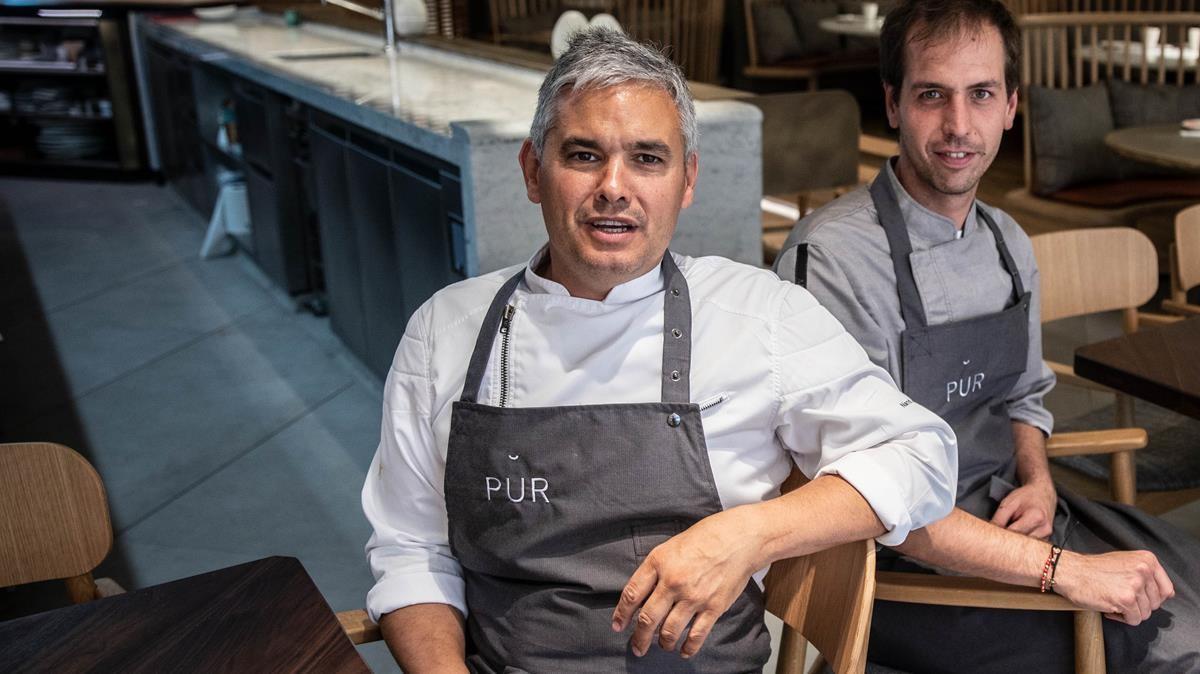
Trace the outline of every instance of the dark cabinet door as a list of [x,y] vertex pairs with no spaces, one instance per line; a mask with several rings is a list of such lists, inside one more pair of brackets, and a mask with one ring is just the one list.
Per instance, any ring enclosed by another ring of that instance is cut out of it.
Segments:
[[312,177],[316,189],[314,193],[317,210],[325,283],[332,329],[352,351],[360,355],[366,353],[365,324],[362,299],[358,251],[346,175],[346,145],[337,128],[326,131],[318,122],[309,126]]
[[278,206],[279,198],[275,181],[263,172],[256,164],[247,162],[244,170],[251,224],[252,256],[264,274],[278,286],[286,290],[286,270],[279,237],[281,226]]
[[352,135],[347,157],[347,180],[350,187],[351,210],[358,244],[363,303],[366,320],[366,348],[364,360],[370,369],[380,375],[386,374],[406,325],[408,314],[404,300],[403,279],[409,274],[399,266],[396,254],[396,229],[393,225],[390,204],[388,148],[372,138]]
[[396,164],[389,173],[392,199],[392,218],[395,229],[397,267],[401,270],[404,280],[405,315],[409,316],[439,289],[464,277],[454,267],[450,226],[442,200],[442,187],[438,173],[435,168],[431,175]]

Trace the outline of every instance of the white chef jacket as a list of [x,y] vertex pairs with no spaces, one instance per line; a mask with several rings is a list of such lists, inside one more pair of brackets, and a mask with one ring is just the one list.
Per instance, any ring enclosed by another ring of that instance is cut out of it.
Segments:
[[[837,473],[864,496],[888,531],[877,540],[889,546],[902,542],[909,532],[946,516],[954,502],[958,455],[953,431],[942,419],[909,400],[809,292],[766,271],[717,257],[691,258],[674,256],[689,285],[693,315],[691,396],[701,407],[705,437],[716,488],[725,509],[774,497],[795,463],[808,477]],[[502,283],[521,269],[517,266],[450,285],[425,303],[409,321],[385,384],[381,440],[363,488],[363,508],[374,529],[365,549],[376,581],[366,600],[371,618],[417,603],[447,603],[467,614],[461,570],[449,547],[443,484],[452,405],[461,395],[468,362],[487,309]],[[603,302],[571,297],[565,287],[534,273],[545,247],[525,266],[524,279],[511,298],[509,406],[517,407],[656,402],[661,400],[664,277],[660,268],[612,289]],[[499,339],[495,339],[478,402],[499,405]]]

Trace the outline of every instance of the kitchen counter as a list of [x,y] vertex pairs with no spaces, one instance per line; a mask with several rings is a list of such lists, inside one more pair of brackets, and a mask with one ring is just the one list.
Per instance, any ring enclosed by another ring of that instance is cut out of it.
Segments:
[[[142,16],[137,23],[143,36],[281,93],[311,107],[454,164],[461,172],[471,274],[482,273],[526,260],[545,237],[538,209],[527,200],[515,157],[527,134],[543,71],[494,62],[402,40],[394,57],[382,54],[380,37],[312,24],[288,28],[278,17],[243,8],[231,21],[213,22],[178,16]],[[673,248],[687,255],[717,254],[756,264],[761,260],[759,200],[761,195],[761,113],[752,106],[727,100],[696,103],[702,141],[699,186],[694,206],[683,212]],[[356,51],[375,54],[352,57],[289,59],[287,55]]]

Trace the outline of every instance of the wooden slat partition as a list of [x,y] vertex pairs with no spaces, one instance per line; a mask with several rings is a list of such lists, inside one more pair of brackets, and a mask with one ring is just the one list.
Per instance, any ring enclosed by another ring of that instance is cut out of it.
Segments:
[[[1200,11],[1149,12],[1082,12],[1032,13],[1017,17],[1022,36],[1021,89],[1024,97],[1030,86],[1042,86],[1060,89],[1078,88],[1103,80],[1119,79],[1139,83],[1193,86],[1200,82],[1200,61],[1185,58],[1187,29],[1200,26]],[[1031,123],[1024,124],[1025,145],[1025,175],[1027,188],[1033,184]],[[1149,50],[1142,48],[1146,28],[1159,29],[1160,58],[1153,58]],[[1105,4],[1100,0],[1073,0],[1085,8]],[[1199,0],[1168,0],[1175,5],[1193,7]],[[1154,2],[1148,0],[1127,2],[1130,7]],[[1053,0],[1035,0],[1049,6]],[[1172,47],[1168,58],[1166,46]]]

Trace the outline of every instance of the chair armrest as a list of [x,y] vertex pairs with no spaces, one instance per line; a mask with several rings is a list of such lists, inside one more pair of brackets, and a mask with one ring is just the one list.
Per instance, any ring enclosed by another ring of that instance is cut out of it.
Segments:
[[1169,299],[1164,299],[1161,304],[1163,310],[1178,314],[1189,315],[1200,315],[1200,305],[1192,304]]
[[1099,391],[1116,394],[1111,388],[1076,375],[1072,366],[1054,361],[1049,360],[1045,360],[1046,364],[1056,376],[1059,383],[1072,385]]
[[947,576],[928,574],[892,572],[876,572],[876,599],[907,603],[968,607],[1055,611],[1085,611],[1060,595],[1049,593],[1043,593],[1036,589],[1006,584],[978,578]]
[[888,159],[895,155],[899,154],[898,142],[887,138],[865,134],[861,134],[859,140],[859,151],[870,156],[883,159]]
[[362,609],[337,612],[337,617],[344,631],[351,642],[357,645],[381,640],[382,636],[379,626],[371,620],[366,611]]
[[1183,316],[1138,312],[1138,323],[1140,327],[1158,327],[1172,324],[1184,320]]
[[111,578],[104,577],[95,580],[96,591],[99,598],[104,598],[123,594],[127,591]]
[[1080,455],[1109,454],[1145,448],[1148,442],[1147,432],[1141,428],[1118,428],[1112,429],[1054,434],[1046,442],[1047,457],[1060,457]]

